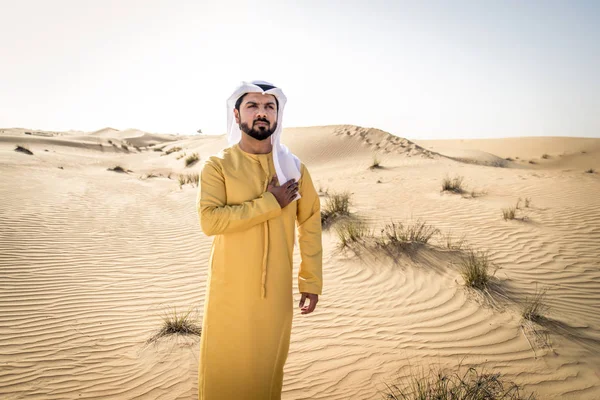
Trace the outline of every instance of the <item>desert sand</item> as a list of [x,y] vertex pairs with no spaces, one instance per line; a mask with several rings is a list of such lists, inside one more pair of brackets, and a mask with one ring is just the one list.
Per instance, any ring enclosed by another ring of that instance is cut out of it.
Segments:
[[[386,385],[429,367],[475,366],[498,372],[544,399],[600,399],[600,173],[600,139],[546,137],[476,140],[409,141],[378,130],[350,125],[285,129],[283,141],[306,163],[324,203],[328,192],[351,191],[351,212],[377,230],[392,220],[408,223],[421,219],[443,232],[431,243],[408,255],[393,259],[383,254],[357,254],[340,250],[334,229],[324,231],[324,291],[315,313],[306,317],[295,311],[291,347],[285,371],[283,399],[380,399]],[[53,132],[15,128],[0,130],[0,399],[195,399],[197,394],[198,339],[182,337],[164,338],[149,346],[145,342],[160,327],[162,314],[174,308],[194,311],[201,319],[211,238],[201,232],[195,207],[197,186],[178,183],[178,175],[199,173],[203,160],[226,146],[225,136],[176,136],[107,128],[94,132]],[[457,266],[462,252],[447,248],[443,236],[449,234],[474,249],[486,251],[497,268],[494,281],[499,293],[484,297],[465,287]],[[547,290],[545,320],[537,325],[525,324],[519,307],[538,290]],[[439,191],[444,176],[462,176],[473,197]],[[503,220],[501,209],[516,205],[518,198],[531,200],[515,220]],[[197,152],[201,160],[186,168],[185,157]],[[28,147],[34,155],[14,151],[17,145]],[[382,168],[369,169],[376,153]],[[108,171],[118,165],[127,172]],[[301,260],[296,250],[295,269]],[[166,155],[174,146],[183,148]]]

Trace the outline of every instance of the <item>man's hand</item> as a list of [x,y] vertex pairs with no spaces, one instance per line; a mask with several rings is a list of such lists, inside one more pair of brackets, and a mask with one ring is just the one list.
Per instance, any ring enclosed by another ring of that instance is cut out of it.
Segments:
[[[299,305],[299,306],[301,310],[301,314],[308,314],[312,313],[315,309],[318,302],[318,295],[316,294],[306,293],[302,293],[301,299]],[[304,305],[307,298],[309,299],[310,303],[310,304],[306,306]]]
[[273,194],[277,200],[281,208],[283,208],[290,204],[296,196],[298,191],[298,183],[293,179],[292,179],[280,186],[277,185],[276,177],[274,177],[268,185],[267,190]]

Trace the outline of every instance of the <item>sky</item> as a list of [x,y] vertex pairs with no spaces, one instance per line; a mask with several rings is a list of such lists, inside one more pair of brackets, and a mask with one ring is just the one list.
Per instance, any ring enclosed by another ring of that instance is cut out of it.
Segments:
[[347,124],[378,128],[408,139],[486,138],[522,136],[561,136],[600,137],[600,1],[457,1],[360,1],[264,0],[260,1],[56,0],[50,1],[0,0],[0,126],[62,131],[134,128],[157,133],[195,134],[199,128],[205,135],[226,133],[226,100],[241,81],[266,80],[282,88],[288,99],[283,118],[283,127]]

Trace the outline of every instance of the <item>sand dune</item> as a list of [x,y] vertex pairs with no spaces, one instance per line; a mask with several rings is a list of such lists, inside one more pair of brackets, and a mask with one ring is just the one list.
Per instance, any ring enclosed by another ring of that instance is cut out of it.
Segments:
[[[394,260],[384,254],[339,252],[333,229],[325,232],[324,292],[316,312],[308,317],[296,313],[284,384],[283,399],[377,399],[386,385],[424,366],[482,366],[501,373],[541,399],[600,399],[600,174],[584,172],[600,168],[600,139],[566,138],[522,138],[469,141],[412,141],[372,129],[344,125],[285,129],[283,141],[308,165],[318,190],[352,191],[352,211],[377,229],[392,219],[406,222],[421,219],[456,238],[464,237],[473,248],[487,251],[498,268],[493,304],[465,289],[456,265],[461,255],[444,247],[442,237],[413,255]],[[188,184],[180,188],[176,176],[200,171],[202,160],[227,145],[224,137],[159,135],[134,130],[120,131],[109,128],[90,133],[29,131],[24,129],[0,129],[0,366],[0,399],[194,399],[197,392],[198,340],[182,338],[163,339],[150,347],[144,343],[159,327],[162,313],[169,310],[203,309],[206,271],[211,241],[201,233],[194,207],[197,189]],[[522,325],[519,306],[539,288],[547,289],[548,319],[536,328],[545,335],[545,342]],[[463,175],[466,186],[482,194],[473,198],[439,192],[443,176]],[[518,198],[531,198],[530,206],[521,210],[522,220],[503,221],[500,209],[516,204]],[[201,161],[186,168],[185,157],[198,152]],[[16,145],[28,146],[33,156],[13,151]],[[118,165],[132,172],[119,174],[106,169]],[[369,169],[376,155],[383,168]]]

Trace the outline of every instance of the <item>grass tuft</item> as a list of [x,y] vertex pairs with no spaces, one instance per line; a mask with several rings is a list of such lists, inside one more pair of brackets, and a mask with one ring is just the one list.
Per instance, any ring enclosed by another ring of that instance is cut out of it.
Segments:
[[464,192],[465,189],[463,185],[464,177],[456,175],[453,179],[448,176],[445,177],[442,182],[442,191],[447,191],[460,194]]
[[549,159],[550,157],[551,156],[545,153],[542,155],[542,159]]
[[165,152],[166,155],[170,154],[174,152],[177,152],[183,149],[180,147],[174,147],[169,149]]
[[179,187],[181,188],[186,184],[190,184],[197,187],[198,186],[199,178],[199,174],[197,173],[193,173],[189,174],[179,174],[178,179]]
[[350,215],[349,209],[350,203],[350,197],[351,195],[347,192],[335,193],[337,192],[333,192],[329,194],[321,211],[321,221],[322,225],[331,223],[337,218]]
[[378,244],[388,247],[403,247],[412,244],[427,244],[433,236],[439,233],[439,230],[430,225],[428,225],[422,221],[418,220],[413,224],[405,225],[401,222],[395,222],[393,221],[385,225],[381,232],[381,237]]
[[127,145],[123,143],[121,146],[123,150],[124,149],[125,151],[129,151],[129,149]]
[[201,336],[201,327],[195,320],[192,315],[191,309],[184,313],[178,313],[175,307],[172,313],[169,313],[164,316],[162,325],[159,331],[154,335],[148,339],[146,343],[149,344],[153,343],[164,337],[172,335],[182,335]]
[[470,250],[467,255],[460,264],[460,272],[465,282],[465,285],[472,288],[480,290],[486,289],[490,280],[492,275],[489,270],[491,266],[487,253]]
[[451,230],[444,235],[442,237],[443,243],[447,249],[452,250],[461,250],[465,247],[467,243],[466,242],[465,235],[464,235],[458,239],[455,239],[451,232]]
[[21,152],[28,155],[33,155],[33,152],[32,152],[26,147],[19,145],[18,144],[14,150],[14,151],[19,152]]
[[478,371],[474,368],[470,368],[465,372],[461,374],[459,365],[459,372],[449,373],[442,370],[431,370],[429,376],[424,373],[413,374],[404,382],[392,385],[386,385],[388,390],[384,392],[384,398],[390,400],[510,400],[535,400],[534,394],[527,396],[521,392],[520,387],[514,383],[502,379],[500,373],[488,373],[484,371]]
[[192,155],[188,156],[185,160],[185,166],[187,167],[191,166],[196,163],[199,159],[199,157],[197,153],[193,153]]
[[[517,213],[519,210],[523,210],[521,206],[522,199],[518,198],[516,205],[512,207],[502,209],[502,215],[504,220],[512,220],[517,219]],[[531,204],[531,198],[525,198],[524,204],[525,208],[529,208]],[[527,218],[528,217],[524,216],[519,219],[523,220],[526,220]]]
[[373,156],[373,160],[371,166],[369,166],[369,169],[380,169],[382,168],[380,159],[379,159],[377,154],[374,154]]
[[186,179],[186,183],[192,184],[190,185],[194,186],[198,186],[199,178],[199,174],[197,173],[193,173],[191,174],[187,174]]
[[592,168],[589,169],[584,172],[592,174],[595,173],[595,170]]
[[370,236],[371,233],[367,226],[362,221],[354,220],[348,220],[341,224],[337,225],[335,229],[339,240],[340,241],[339,246],[340,249],[344,249],[354,244],[362,244],[366,238]]
[[523,319],[528,320],[534,322],[539,322],[545,319],[545,315],[543,315],[547,312],[548,308],[545,302],[545,296],[548,289],[538,290],[537,289],[532,298],[527,298],[524,303],[521,310],[521,315]]
[[503,219],[506,220],[514,220],[516,216],[516,208],[514,207],[510,207],[508,208],[503,208],[502,211]]

